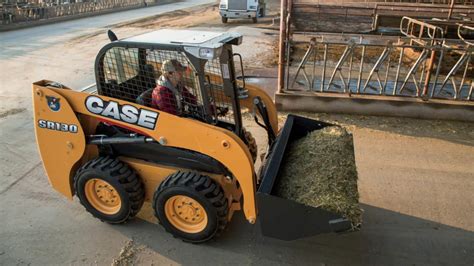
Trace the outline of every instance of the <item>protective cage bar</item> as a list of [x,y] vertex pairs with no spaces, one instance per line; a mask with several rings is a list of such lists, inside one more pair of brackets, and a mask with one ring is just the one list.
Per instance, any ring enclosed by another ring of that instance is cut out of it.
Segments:
[[[157,49],[153,47],[141,47],[124,45],[118,46],[105,47],[98,56],[96,62],[96,77],[98,89],[98,94],[132,102],[184,117],[189,117],[213,124],[223,123],[228,127],[235,124],[235,120],[232,102],[232,96],[227,96],[224,92],[224,86],[221,73],[221,64],[219,59],[210,60],[198,59],[177,48],[163,49]],[[163,63],[170,60],[179,62],[182,68],[179,85],[171,86],[168,78],[163,78]],[[166,90],[155,90],[159,85],[172,89]]]

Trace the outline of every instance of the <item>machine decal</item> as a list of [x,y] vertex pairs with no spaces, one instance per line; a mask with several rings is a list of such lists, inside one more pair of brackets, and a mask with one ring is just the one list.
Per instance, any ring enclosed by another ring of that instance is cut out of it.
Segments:
[[60,99],[52,96],[46,96],[48,107],[49,107],[51,111],[56,112],[60,110]]
[[121,105],[117,102],[113,101],[108,101],[104,100],[99,97],[95,96],[90,96],[86,98],[85,104],[88,111],[94,114],[131,124],[150,129],[154,129],[158,119],[159,113],[155,112],[145,109],[135,108],[137,107],[127,104]]
[[224,64],[220,65],[222,66],[222,74],[224,79],[229,79],[230,77],[229,69],[228,64]]
[[41,128],[52,130],[54,130],[64,132],[77,133],[78,131],[78,126],[73,124],[69,124],[51,121],[41,119],[39,120],[38,121],[38,126]]

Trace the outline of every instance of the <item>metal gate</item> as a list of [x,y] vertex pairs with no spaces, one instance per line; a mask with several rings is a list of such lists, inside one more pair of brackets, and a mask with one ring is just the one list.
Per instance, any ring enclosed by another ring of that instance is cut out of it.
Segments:
[[[366,36],[349,36],[347,41],[340,38],[332,38],[322,35],[315,35],[311,40],[303,57],[297,60],[298,64],[286,68],[285,83],[285,90],[354,94],[418,97],[427,100],[434,98],[439,98],[466,101],[472,101],[474,97],[473,92],[474,69],[473,60],[474,45],[471,40],[467,40],[462,36],[474,30],[472,27],[460,25],[458,29],[459,40],[449,40],[443,39],[443,29],[430,27],[407,18],[401,31],[406,37],[386,42],[374,41]],[[290,62],[289,53],[286,61]]]

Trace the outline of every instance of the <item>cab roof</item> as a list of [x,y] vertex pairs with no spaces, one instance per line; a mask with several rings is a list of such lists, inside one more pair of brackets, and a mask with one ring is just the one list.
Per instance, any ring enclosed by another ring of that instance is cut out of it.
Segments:
[[225,43],[236,45],[241,44],[242,38],[241,34],[234,32],[213,32],[209,31],[187,30],[163,29],[119,40],[125,42],[156,44],[169,45],[173,46],[196,47],[210,48],[214,49],[222,47]]

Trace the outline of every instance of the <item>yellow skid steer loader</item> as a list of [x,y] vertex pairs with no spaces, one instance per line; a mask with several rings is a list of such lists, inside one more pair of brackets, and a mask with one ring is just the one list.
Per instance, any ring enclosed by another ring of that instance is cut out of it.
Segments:
[[[290,240],[326,232],[341,232],[351,228],[351,223],[337,214],[278,197],[273,193],[288,145],[312,131],[325,127],[330,124],[290,115],[282,128],[278,129],[277,112],[272,99],[260,88],[245,83],[245,78],[239,80],[235,74],[234,58],[239,58],[243,74],[242,57],[232,52],[232,46],[241,44],[241,34],[177,30],[159,30],[137,36],[120,40],[109,30],[110,42],[101,49],[95,60],[96,86],[80,91],[76,91],[56,82],[44,80],[33,83],[34,122],[37,142],[46,173],[53,188],[71,200],[75,194],[87,211],[100,220],[110,223],[123,223],[137,214],[145,201],[150,202],[160,223],[168,232],[185,241],[196,243],[208,241],[221,233],[236,211],[242,210],[249,223],[254,224],[259,218],[263,234],[285,240]],[[243,108],[253,111],[257,123],[267,130],[269,148],[258,175],[254,167],[257,151],[255,140],[243,127],[241,112]],[[174,74],[170,62],[181,69],[180,91],[161,77]],[[167,112],[172,102],[179,105],[177,112]],[[182,95],[184,89],[191,99],[173,96],[176,92]]]

